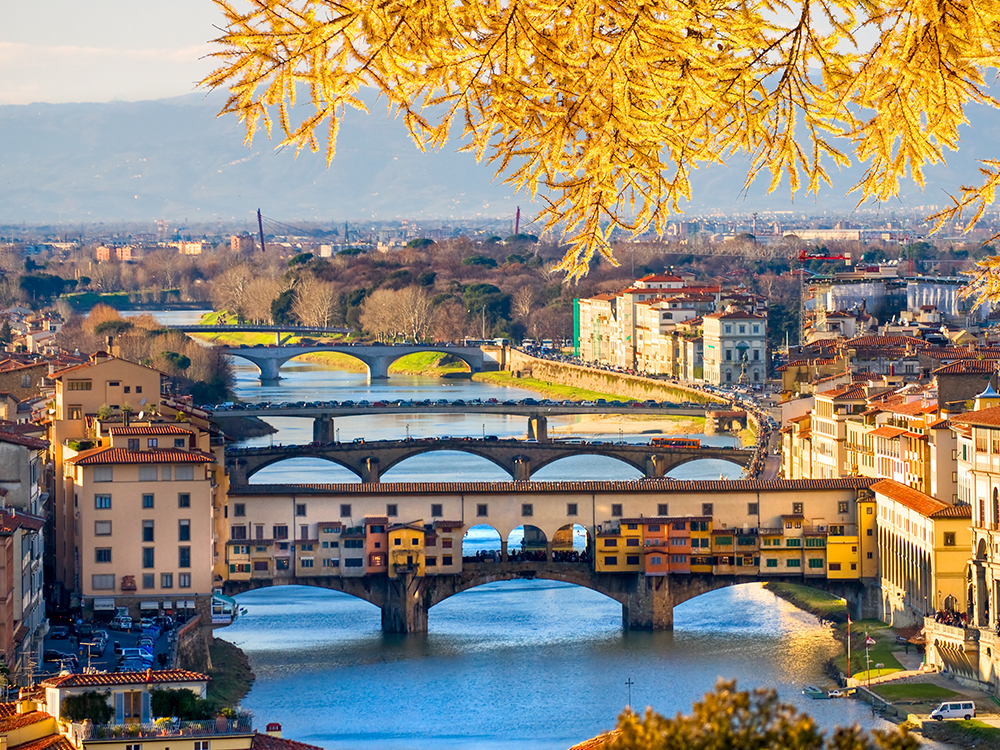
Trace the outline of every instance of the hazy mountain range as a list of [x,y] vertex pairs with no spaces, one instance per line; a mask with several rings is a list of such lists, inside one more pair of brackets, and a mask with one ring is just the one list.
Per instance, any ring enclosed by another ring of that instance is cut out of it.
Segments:
[[[350,112],[340,132],[336,158],[328,171],[322,153],[274,152],[273,143],[260,136],[250,150],[244,146],[242,128],[233,116],[217,118],[221,97],[196,95],[158,101],[0,106],[0,223],[22,223],[171,220],[196,222],[250,218],[258,206],[269,216],[286,221],[379,218],[451,219],[510,216],[518,204],[531,208],[493,177],[493,169],[457,152],[457,140],[440,153],[421,153],[409,139],[402,122],[390,120],[375,103],[372,116]],[[746,166],[734,162],[730,168],[714,168],[697,173],[689,214],[793,209],[808,215],[849,212],[856,202],[844,195],[862,172],[857,166],[836,176],[834,189],[825,189],[818,200],[801,197],[791,205],[784,190],[767,197],[763,179],[745,197],[740,194]],[[977,178],[975,159],[1000,157],[1000,126],[995,112],[979,111],[963,133],[962,151],[949,157],[949,167],[930,168],[925,194],[908,182],[898,203],[883,206],[883,211],[945,203],[945,192]]]

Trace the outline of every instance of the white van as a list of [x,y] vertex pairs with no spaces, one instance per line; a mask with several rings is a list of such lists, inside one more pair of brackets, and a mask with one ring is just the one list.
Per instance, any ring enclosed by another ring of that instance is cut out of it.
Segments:
[[930,714],[930,718],[940,721],[946,719],[963,719],[968,720],[976,716],[975,702],[967,701],[962,702],[946,702],[941,704]]

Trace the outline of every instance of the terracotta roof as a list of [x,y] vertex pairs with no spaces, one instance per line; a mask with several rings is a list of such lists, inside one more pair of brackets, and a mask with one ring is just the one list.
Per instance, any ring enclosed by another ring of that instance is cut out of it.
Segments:
[[178,669],[170,670],[150,670],[143,672],[107,673],[93,674],[70,674],[48,679],[41,683],[43,687],[61,688],[80,687],[97,687],[121,685],[131,685],[210,681],[211,678],[207,675],[191,671]]
[[388,524],[388,517],[384,516],[366,516],[364,520],[365,524],[368,525],[374,524],[379,525],[383,525]]
[[968,505],[949,505],[949,506],[933,514],[932,518],[967,518],[971,519],[972,515],[972,508]]
[[831,479],[760,480],[687,480],[653,479],[610,481],[512,482],[400,482],[321,484],[260,484],[230,485],[229,496],[240,496],[280,494],[286,496],[290,493],[309,495],[389,495],[491,493],[515,494],[541,492],[622,492],[667,494],[697,492],[788,491],[831,489],[866,489],[877,480],[867,477],[843,477]]
[[1000,426],[1000,405],[970,412],[950,417],[949,421],[955,424],[963,424],[994,427]]
[[852,383],[835,389],[818,393],[815,395],[829,397],[835,400],[864,400],[867,396],[864,385]]
[[886,336],[878,335],[866,335],[845,341],[841,344],[841,348],[847,349],[856,348],[873,348],[896,347],[904,348],[908,345],[912,345],[920,348],[928,348],[931,346],[928,342],[918,338],[900,335],[890,335]]
[[23,435],[19,435],[5,431],[0,431],[0,442],[22,446],[33,449],[44,449],[49,447],[49,441]]
[[895,438],[908,431],[904,429],[888,425],[883,425],[867,433],[870,435],[875,437],[890,438]]
[[657,275],[652,274],[639,278],[638,281],[647,282],[683,282],[683,279],[679,277],[671,275]]
[[718,319],[749,319],[766,320],[766,316],[759,314],[745,312],[740,310],[735,311],[711,313],[703,317],[707,318]]
[[930,375],[973,374],[991,374],[997,371],[997,364],[996,360],[983,359],[962,359],[932,370]]
[[0,734],[5,734],[14,730],[32,725],[50,718],[49,714],[38,710],[20,714],[16,714],[0,718]]
[[4,510],[0,510],[0,535],[9,533],[19,528],[24,528],[33,531],[38,531],[42,529],[44,525],[44,519],[36,516],[17,511],[12,508],[11,511]]
[[320,747],[292,740],[272,736],[267,734],[256,732],[253,737],[251,744],[251,750],[323,750]]
[[18,702],[8,702],[6,703],[0,703],[0,717],[8,717],[17,714]]
[[932,517],[936,513],[951,506],[922,492],[891,479],[883,479],[871,485],[870,489],[874,492],[885,496],[910,508],[927,517]]
[[76,456],[66,460],[78,465],[118,464],[167,463],[211,463],[216,460],[213,455],[196,451],[188,451],[169,449],[158,449],[142,451],[121,448],[101,447],[82,452]]
[[75,746],[65,735],[59,734],[52,734],[33,741],[13,746],[9,746],[8,750],[76,750]]
[[182,435],[188,435],[192,434],[192,430],[187,430],[173,425],[163,424],[137,425],[133,424],[128,426],[123,426],[111,427],[109,433],[114,436],[123,435],[161,435],[165,434]]

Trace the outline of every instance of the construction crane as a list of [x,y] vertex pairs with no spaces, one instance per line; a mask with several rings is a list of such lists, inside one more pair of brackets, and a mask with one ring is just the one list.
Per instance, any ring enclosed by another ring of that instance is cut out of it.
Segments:
[[808,253],[806,249],[802,248],[799,252],[798,257],[798,262],[803,263],[815,260],[823,261],[838,260],[845,260],[847,265],[851,265],[852,259],[850,254],[842,255],[837,255],[825,254],[821,252],[817,253]]

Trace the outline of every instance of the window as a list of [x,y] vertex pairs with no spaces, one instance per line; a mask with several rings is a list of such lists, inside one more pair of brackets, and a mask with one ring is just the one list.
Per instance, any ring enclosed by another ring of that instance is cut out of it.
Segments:
[[712,517],[714,514],[714,507],[713,503],[702,503],[702,515],[708,517]]
[[179,493],[178,498],[178,506],[181,508],[186,508],[190,507],[190,493]]
[[578,505],[575,503],[567,503],[567,509],[566,516],[578,516]]
[[178,541],[190,541],[191,537],[190,530],[190,520],[186,519],[179,520],[178,537]]
[[146,509],[150,509],[154,507],[154,494],[148,493],[142,495],[142,508]]
[[194,750],[210,750],[210,745],[208,740],[203,740],[199,741],[194,741]]
[[871,560],[872,558],[873,560],[873,553],[871,552],[867,552],[867,559]]
[[614,538],[605,538],[603,546],[608,547],[617,547],[618,540]]
[[776,568],[777,566],[777,560],[775,559],[767,559],[766,562],[765,567],[770,568]]
[[803,513],[803,503],[799,502],[792,503],[792,514],[799,515]]
[[127,440],[127,446],[128,450],[136,450],[136,451],[140,449],[139,442],[140,442],[138,438],[131,438]]
[[611,509],[611,515],[614,517],[621,517],[623,514],[623,508],[622,504],[612,504]]
[[142,542],[154,542],[154,520],[144,520],[142,523]]
[[82,406],[78,405],[73,405],[68,407],[68,420],[83,420]]
[[105,521],[95,521],[95,528],[94,532],[95,536],[108,536],[112,534],[112,523],[109,519]]
[[95,563],[112,563],[111,548],[97,548],[95,551]]
[[732,546],[732,536],[718,536],[715,540],[717,545],[722,546]]
[[107,494],[103,494],[101,495],[95,495],[95,509],[111,509],[111,495]]
[[295,515],[298,517],[304,517],[307,515],[306,508],[306,504],[296,504],[295,509]]
[[401,538],[398,538],[398,537],[393,539],[394,546],[400,546],[402,542]]
[[657,516],[665,516],[669,515],[669,507],[667,503],[659,503],[657,506]]
[[351,512],[351,504],[340,504],[340,517],[351,517],[352,513]]
[[625,565],[639,565],[639,556],[627,556]]
[[173,587],[173,573],[161,573],[161,588],[168,589]]
[[427,556],[425,559],[425,566],[437,566],[437,560],[436,556]]
[[349,558],[344,560],[344,567],[363,567],[364,561],[362,558]]
[[343,543],[344,548],[364,548],[364,539],[345,539]]
[[944,541],[943,539],[944,546],[956,546],[956,532],[945,532],[944,535]]
[[477,517],[484,517],[488,516],[488,504],[477,504],[477,514],[476,512]]
[[114,574],[96,574],[92,576],[92,588],[95,590],[115,590],[115,578]]
[[801,568],[801,560],[796,558],[791,558],[786,560],[786,567],[793,568]]
[[639,546],[640,539],[636,538],[629,538],[627,539],[626,540],[626,546]]
[[143,573],[142,576],[142,589],[153,589],[155,586],[155,574],[151,573]]
[[88,380],[70,380],[67,385],[67,390],[72,391],[88,391],[92,390],[92,381]]
[[798,538],[788,538],[786,541],[786,546],[792,548],[797,548],[802,546],[802,540]]
[[823,568],[823,558],[810,558],[808,561],[808,567],[812,569]]
[[156,438],[148,438],[147,444],[150,449],[159,447],[158,446],[158,439]]
[[442,566],[451,566],[453,563],[453,556],[449,555],[442,556]]
[[839,501],[838,504],[838,513],[845,514],[849,512],[848,507],[848,501]]
[[747,503],[747,515],[759,515],[759,503]]
[[191,588],[191,573],[178,573],[178,588]]
[[[189,481],[194,480],[194,467],[190,465],[179,465],[175,467],[175,480],[180,481]],[[164,478],[169,479],[169,475],[168,473],[169,467],[165,467]]]
[[138,477],[139,481],[157,481],[158,477],[157,466],[153,465],[140,465],[138,472],[139,476]]
[[649,524],[648,523],[647,528],[649,532],[660,532],[661,528],[660,524]]
[[314,567],[314,558],[301,558],[301,568],[310,568]]
[[650,560],[651,564],[654,565],[661,565],[662,563],[662,557],[658,556],[652,556]]
[[142,550],[142,567],[148,569],[155,567],[155,548],[149,547],[144,547]]
[[274,525],[272,528],[272,539],[288,539],[288,529],[287,525]]
[[236,517],[245,517],[246,513],[245,504],[243,503],[236,503],[233,507],[233,515]]
[[604,556],[604,564],[607,566],[615,566],[618,564],[617,560],[617,556]]
[[533,504],[529,503],[522,503],[521,509],[521,513],[522,517],[528,517],[533,516]]
[[386,509],[386,515],[389,517],[394,517],[398,515],[398,508],[397,504],[387,504]]
[[808,549],[809,547],[816,548],[822,548],[826,546],[825,539],[821,537],[810,537],[805,539],[805,545]]
[[93,470],[93,482],[109,482],[113,481],[113,466],[96,466]]
[[245,525],[233,525],[230,529],[230,538],[236,540],[243,540],[247,539],[247,530]]

